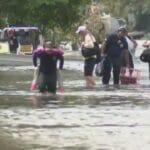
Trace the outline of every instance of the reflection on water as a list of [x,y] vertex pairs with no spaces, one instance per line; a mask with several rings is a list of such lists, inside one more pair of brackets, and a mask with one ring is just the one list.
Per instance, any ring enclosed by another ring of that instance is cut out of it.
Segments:
[[[65,90],[64,94],[59,93],[55,96],[39,96],[36,91],[31,93],[29,90],[30,82],[32,78],[32,67],[14,68],[9,70],[7,66],[0,71],[0,129],[1,133],[0,140],[0,149],[11,149],[18,150],[22,149],[29,150],[133,150],[137,149],[142,150],[149,150],[150,146],[149,131],[150,133],[150,122],[149,118],[150,114],[149,107],[150,109],[150,95],[149,91],[150,89],[147,70],[147,65],[136,63],[137,67],[142,70],[141,79],[138,85],[122,85],[117,88],[112,86],[106,87],[102,86],[99,78],[96,79],[97,83],[96,87],[90,90],[84,88],[84,82],[81,72],[73,70],[67,68],[63,72]],[[6,146],[9,140],[8,148]],[[70,66],[70,61],[67,65]],[[80,70],[77,64],[78,69]]]

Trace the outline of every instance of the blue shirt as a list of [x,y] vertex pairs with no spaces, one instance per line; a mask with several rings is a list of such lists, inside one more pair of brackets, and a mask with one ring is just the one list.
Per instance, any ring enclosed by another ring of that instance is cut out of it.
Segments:
[[126,39],[123,37],[118,37],[118,35],[116,34],[113,34],[109,35],[106,39],[106,52],[108,56],[113,57],[117,57],[121,56],[122,52],[126,49],[128,49],[128,45]]

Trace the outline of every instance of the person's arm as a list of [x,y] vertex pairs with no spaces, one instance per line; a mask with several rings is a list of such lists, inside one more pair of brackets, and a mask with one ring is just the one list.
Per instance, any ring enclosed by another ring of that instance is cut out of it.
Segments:
[[125,55],[126,67],[130,67],[129,60],[129,50],[127,49],[125,49]]
[[134,46],[134,48],[135,50],[138,45],[135,39],[131,36],[129,36],[130,38],[129,39],[133,42]]
[[106,54],[106,42],[105,40],[102,44],[101,49],[101,57],[105,56]]
[[138,45],[136,41],[136,40],[133,39],[134,47],[134,49],[136,49]]
[[59,61],[59,69],[62,70],[63,68],[64,63],[64,59],[63,55],[59,54],[58,56],[57,54],[57,58]]
[[129,55],[128,44],[125,38],[124,44],[125,56],[126,67],[130,67],[129,59]]
[[108,45],[110,45],[113,39],[113,35],[111,35],[106,38],[105,39],[103,43],[102,42],[101,53],[101,57],[105,57],[107,54],[107,49]]
[[64,93],[63,79],[61,73],[60,69],[61,71],[63,69],[64,59],[64,58],[62,54],[58,54],[60,55],[57,55],[57,59],[60,61],[59,64],[59,69],[57,69],[57,76],[58,86],[58,90],[60,93]]
[[37,67],[37,63],[38,55],[37,53],[33,53],[33,63],[34,67]]
[[35,90],[37,87],[37,82],[39,74],[39,68],[37,64],[37,57],[38,57],[37,53],[33,53],[33,58],[34,72],[33,79],[31,83],[30,90]]

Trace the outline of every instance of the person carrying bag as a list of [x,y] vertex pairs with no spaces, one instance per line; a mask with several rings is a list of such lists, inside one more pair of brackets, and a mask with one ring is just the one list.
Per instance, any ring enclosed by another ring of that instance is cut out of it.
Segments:
[[100,48],[98,43],[95,39],[91,33],[89,33],[89,39],[90,37],[89,42],[91,40],[93,44],[93,46],[94,47],[90,48],[83,46],[81,50],[82,56],[86,58],[89,57],[96,56],[96,59],[98,63],[100,60]]
[[[98,52],[95,52],[99,50],[98,45],[96,42],[95,37],[87,30],[86,26],[79,26],[76,32],[79,35],[83,38],[83,41],[81,45],[81,51],[82,55],[84,58],[84,75],[86,83],[86,88],[92,88],[95,84],[95,82],[93,76],[94,67],[96,63],[97,58],[99,58],[95,55],[97,54],[98,56]],[[99,54],[100,56],[100,53]]]
[[101,58],[103,59],[101,61],[97,63],[95,70],[95,75],[98,77],[102,77],[104,72],[104,64],[105,58]]

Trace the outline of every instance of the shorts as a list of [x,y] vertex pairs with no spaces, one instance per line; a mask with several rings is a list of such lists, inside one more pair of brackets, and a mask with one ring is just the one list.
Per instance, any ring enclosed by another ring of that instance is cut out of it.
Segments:
[[94,58],[87,58],[89,59],[85,59],[84,64],[84,76],[92,76],[93,74],[94,67],[96,62],[96,59]]

